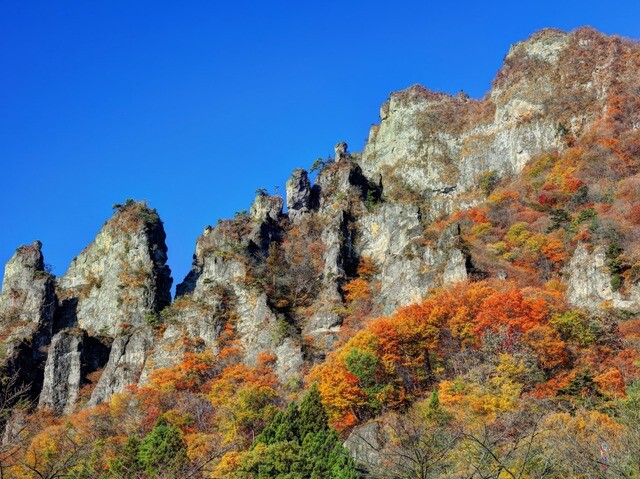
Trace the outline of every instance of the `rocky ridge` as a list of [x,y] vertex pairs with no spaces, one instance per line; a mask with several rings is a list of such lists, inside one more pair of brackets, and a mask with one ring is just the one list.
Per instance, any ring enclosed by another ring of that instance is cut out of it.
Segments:
[[[263,352],[271,355],[278,378],[284,383],[300,381],[305,367],[324,358],[338,339],[343,323],[354,307],[347,290],[354,280],[363,279],[362,265],[372,265],[365,278],[371,295],[369,310],[383,315],[427,296],[431,288],[481,274],[455,220],[435,236],[424,235],[430,225],[487,199],[482,182],[498,183],[517,176],[533,156],[567,147],[559,138],[558,126],[577,136],[603,114],[611,77],[603,73],[610,59],[607,50],[571,77],[564,73],[579,57],[607,38],[583,29],[573,33],[546,30],[511,48],[489,94],[481,100],[432,92],[417,86],[392,94],[380,110],[380,125],[373,126],[363,153],[350,153],[344,141],[336,145],[334,158],[322,165],[313,183],[305,169],[295,169],[286,185],[286,212],[283,197],[259,191],[248,213],[207,227],[197,241],[191,271],[177,287],[173,303],[170,296],[171,279],[162,223],[154,210],[133,201],[117,207],[114,215],[58,281],[45,271],[40,244],[20,247],[6,267],[0,304],[5,351],[3,366],[30,384],[40,406],[63,414],[82,406],[99,404],[129,385],[148,381],[154,370],[176,364],[186,353],[209,351],[216,356],[236,342],[247,364],[257,364]],[[597,308],[605,301],[625,310],[639,308],[640,288],[635,284],[624,294],[613,290],[604,251],[578,246],[564,274],[570,301],[583,308]]]
[[43,381],[43,370],[47,355],[46,347],[51,340],[54,314],[57,302],[54,278],[45,268],[44,258],[41,250],[42,244],[36,240],[32,245],[19,247],[5,267],[2,292],[0,296],[0,329],[2,333],[2,362],[4,375],[19,376],[19,385],[32,385],[31,397],[35,399]]

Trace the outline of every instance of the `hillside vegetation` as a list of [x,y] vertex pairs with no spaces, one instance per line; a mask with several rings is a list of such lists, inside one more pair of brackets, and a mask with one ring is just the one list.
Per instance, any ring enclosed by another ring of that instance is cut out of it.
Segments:
[[313,185],[305,170],[295,170],[287,185],[287,200],[259,189],[251,209],[207,228],[197,242],[193,266],[172,303],[162,224],[156,212],[133,200],[115,207],[115,215],[60,279],[46,272],[39,244],[20,248],[7,266],[0,304],[3,346],[2,420],[6,427],[0,448],[0,478],[78,478],[481,479],[640,478],[640,45],[585,28],[569,33],[547,29],[512,47],[486,98],[478,100],[432,92],[417,86],[390,95],[362,153],[349,153],[345,143],[337,144],[334,158],[314,163],[319,172]]

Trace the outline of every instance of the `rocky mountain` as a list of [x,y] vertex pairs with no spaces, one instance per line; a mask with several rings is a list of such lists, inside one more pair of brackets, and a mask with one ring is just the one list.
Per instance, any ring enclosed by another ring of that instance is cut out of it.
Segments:
[[[640,48],[634,43],[584,28],[570,33],[546,29],[511,47],[489,93],[483,99],[433,92],[417,85],[391,95],[380,109],[380,123],[372,127],[363,153],[351,153],[344,142],[337,143],[334,158],[314,164],[317,176],[296,168],[286,184],[286,198],[259,190],[249,211],[206,227],[196,243],[191,272],[178,284],[173,301],[163,225],[156,211],[130,200],[119,206],[91,244],[75,258],[64,276],[55,278],[45,270],[40,243],[20,247],[6,266],[1,299],[3,369],[28,385],[38,408],[65,415],[104,403],[133,384],[143,388],[160,372],[198,354],[210,354],[222,361],[236,352],[247,367],[271,366],[279,383],[294,391],[306,380],[308,371],[365,327],[369,318],[390,315],[399,308],[427,300],[435,289],[462,282],[509,281],[562,294],[569,306],[595,314],[613,309],[632,315],[640,310],[640,203],[638,198],[640,154]],[[367,458],[366,444],[355,435],[348,444]],[[359,432],[377,431],[377,425],[369,423]]]
[[52,275],[46,271],[40,242],[36,241],[32,245],[19,247],[5,267],[2,293],[0,297],[0,316],[2,320],[2,335],[3,339],[2,362],[9,375],[20,374],[20,384],[31,386],[31,396],[36,397],[43,383],[43,369],[47,356],[47,348],[51,340],[57,299],[55,291],[55,281]]
[[39,242],[19,248],[6,267],[0,304],[5,332],[5,367],[9,372],[20,374],[21,382],[30,383],[33,397],[39,398],[38,408],[50,408],[59,413],[73,411],[81,389],[91,382],[88,377],[102,371],[90,401],[96,404],[138,380],[148,352],[153,344],[153,334],[147,320],[170,303],[171,276],[166,261],[165,233],[156,212],[139,203],[130,202],[117,208],[117,212],[104,226],[93,243],[76,257],[65,275],[57,280],[44,270],[44,261]]

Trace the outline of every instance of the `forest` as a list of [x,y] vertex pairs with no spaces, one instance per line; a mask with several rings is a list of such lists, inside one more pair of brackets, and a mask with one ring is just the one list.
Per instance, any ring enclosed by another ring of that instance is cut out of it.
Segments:
[[[124,322],[116,328],[123,338],[140,327],[153,336],[145,361],[168,344],[176,351],[172,364],[144,370],[146,376],[99,402],[90,402],[104,365],[85,376],[71,412],[38,406],[16,374],[5,374],[1,384],[0,417],[5,428],[0,445],[0,479],[112,478],[311,479],[586,479],[640,479],[640,320],[637,300],[640,296],[640,53],[639,44],[583,29],[561,38],[569,45],[554,65],[552,86],[542,74],[551,67],[540,58],[516,49],[508,55],[489,95],[477,101],[412,87],[394,99],[428,106],[416,126],[430,139],[440,134],[485,136],[488,122],[515,99],[540,99],[540,109],[510,121],[505,128],[541,128],[537,122],[551,125],[553,146],[534,152],[519,171],[473,170],[473,189],[424,193],[400,178],[407,164],[383,165],[376,184],[359,154],[346,154],[346,144],[331,161],[317,163],[319,194],[299,175],[301,209],[282,214],[282,199],[260,191],[251,211],[208,228],[199,240],[193,269],[171,304],[156,304],[141,324]],[[410,246],[394,256],[364,254],[364,237],[381,225],[363,222],[390,206],[419,210]],[[393,260],[403,267],[419,262],[425,294],[410,301],[394,301],[389,270]],[[118,235],[159,222],[156,215],[134,202],[116,207]],[[149,271],[137,269],[120,276],[123,308],[138,300],[127,291],[145,287]],[[283,346],[295,341],[302,351],[298,374],[283,374]],[[80,302],[107,289],[106,281],[92,276],[77,293]],[[239,301],[248,296],[259,313],[256,333],[249,328]],[[464,169],[450,158],[438,157],[437,172],[446,178]],[[466,136],[463,157],[474,158],[485,142]],[[212,344],[191,316],[215,318],[201,329],[216,330]],[[233,269],[237,281],[207,281],[207,271],[222,275]],[[272,347],[250,350],[249,333]],[[446,276],[450,263],[465,269],[464,277]],[[304,329],[322,315],[339,320]],[[540,32],[533,40],[545,43],[559,33]],[[600,276],[600,296],[584,294]],[[427,144],[424,151],[436,155],[444,147]],[[339,268],[326,266],[334,256],[342,261]],[[447,263],[455,252],[462,260]],[[598,95],[583,85],[597,85]],[[341,241],[327,239],[334,230]]]

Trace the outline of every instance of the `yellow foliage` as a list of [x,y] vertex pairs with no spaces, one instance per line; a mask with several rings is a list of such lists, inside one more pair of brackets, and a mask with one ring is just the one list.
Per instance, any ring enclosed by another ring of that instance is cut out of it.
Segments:
[[236,471],[240,464],[242,459],[242,454],[236,451],[232,451],[225,454],[224,455],[216,466],[210,477],[213,479],[227,479]]
[[519,381],[526,371],[523,364],[508,354],[502,354],[495,372],[484,385],[464,381],[458,377],[453,381],[441,381],[439,385],[439,399],[442,405],[448,409],[457,413],[462,413],[470,417],[479,416],[492,419],[501,413],[515,410],[519,406],[522,389],[522,385]]

